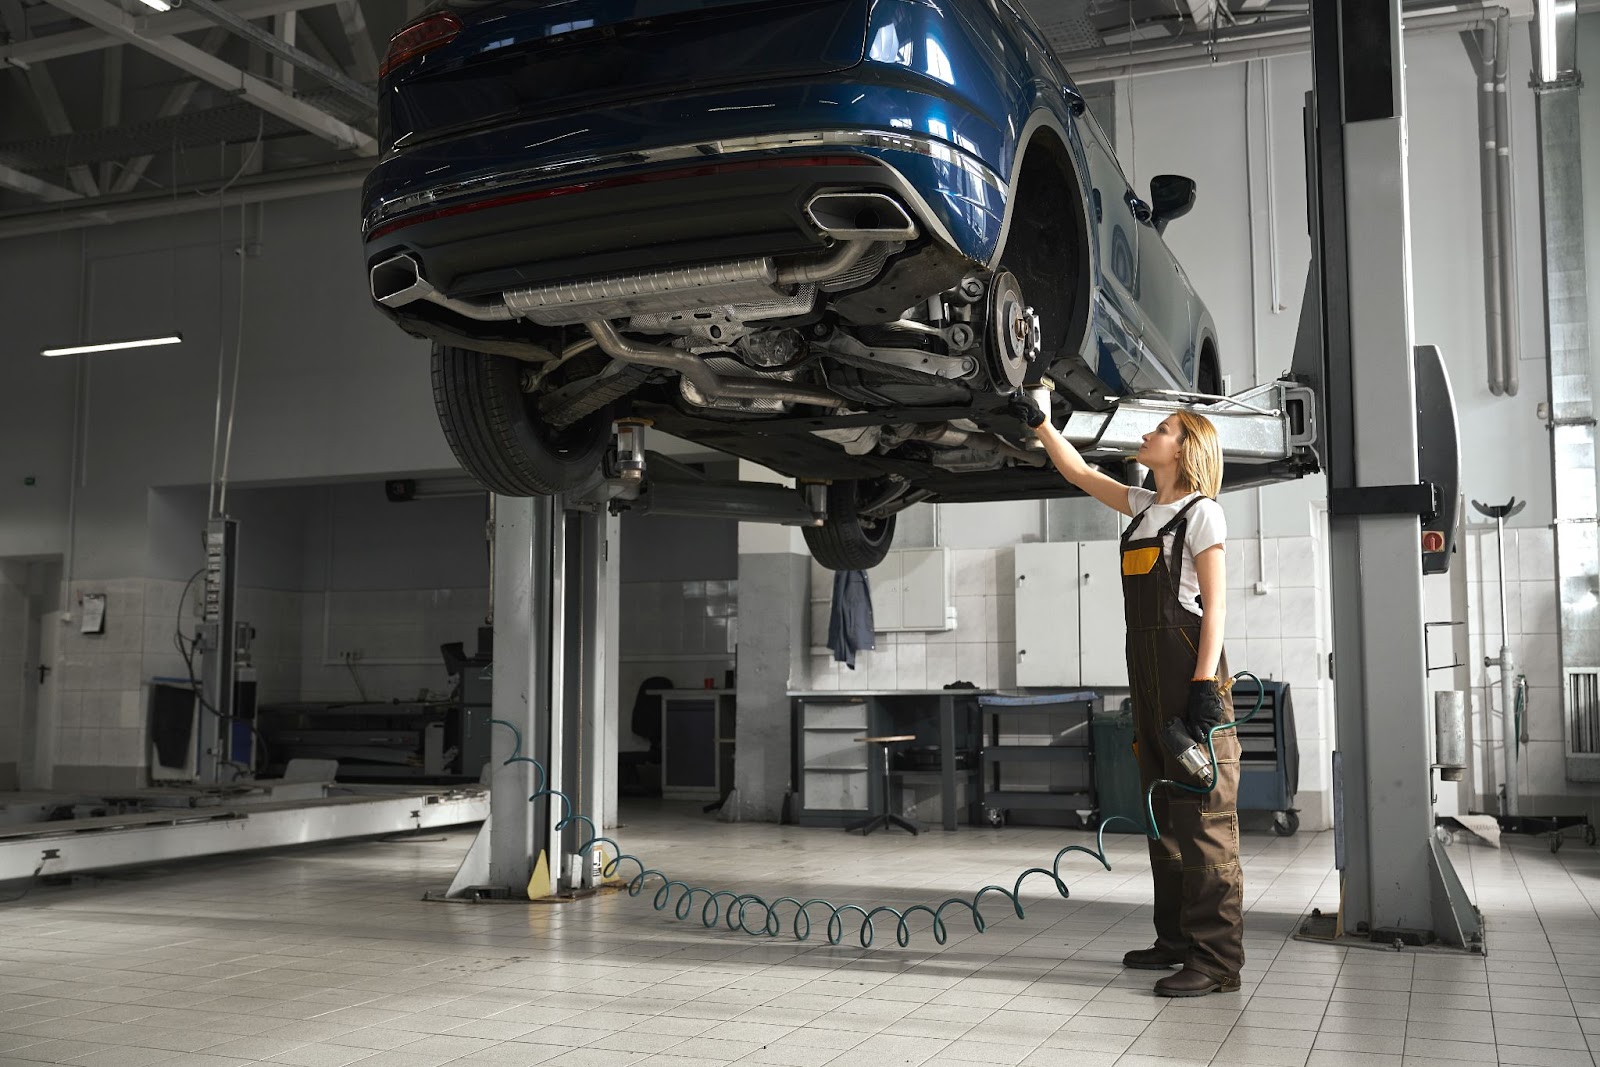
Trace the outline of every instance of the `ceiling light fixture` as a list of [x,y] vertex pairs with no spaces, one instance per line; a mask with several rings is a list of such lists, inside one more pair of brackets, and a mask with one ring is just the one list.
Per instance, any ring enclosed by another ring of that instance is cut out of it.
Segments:
[[164,0],[140,0],[144,5],[158,12],[166,12],[171,10],[172,4]]
[[176,334],[167,336],[45,349],[41,351],[41,356],[54,357],[180,344],[183,336]]

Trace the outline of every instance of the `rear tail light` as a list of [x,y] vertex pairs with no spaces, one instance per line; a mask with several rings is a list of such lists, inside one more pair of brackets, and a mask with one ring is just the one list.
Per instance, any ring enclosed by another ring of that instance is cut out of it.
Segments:
[[380,69],[380,77],[387,77],[393,70],[415,58],[447,43],[460,33],[462,27],[458,17],[448,13],[437,13],[419,20],[403,28],[390,39],[388,50]]

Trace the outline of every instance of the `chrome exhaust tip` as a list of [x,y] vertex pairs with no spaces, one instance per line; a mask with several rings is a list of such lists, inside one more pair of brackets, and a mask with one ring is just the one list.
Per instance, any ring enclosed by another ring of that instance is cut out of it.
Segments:
[[397,308],[418,300],[427,299],[434,291],[432,286],[421,277],[419,264],[408,254],[399,254],[374,265],[369,272],[370,291],[374,301],[388,307]]
[[826,192],[815,195],[806,205],[806,215],[823,234],[842,241],[866,241],[889,242],[914,240],[918,235],[918,227],[904,206],[891,195],[875,192]]

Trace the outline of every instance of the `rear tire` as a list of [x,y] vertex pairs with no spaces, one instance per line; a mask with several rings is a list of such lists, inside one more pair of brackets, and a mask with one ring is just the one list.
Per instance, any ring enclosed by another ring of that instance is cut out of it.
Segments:
[[595,478],[610,440],[611,418],[607,408],[558,431],[544,424],[536,413],[533,396],[522,391],[521,373],[525,363],[511,357],[486,354],[444,345],[433,346],[432,376],[436,409],[447,441],[460,465],[484,487],[497,494],[514,497],[551,496],[576,489]]
[[1218,360],[1215,352],[1208,344],[1202,351],[1196,374],[1196,390],[1203,394],[1222,395],[1222,384]]
[[868,570],[882,562],[892,544],[896,520],[895,516],[874,520],[863,519],[857,512],[867,487],[862,481],[848,480],[831,483],[826,492],[827,521],[821,527],[804,527],[803,532],[809,549],[818,563],[830,570]]

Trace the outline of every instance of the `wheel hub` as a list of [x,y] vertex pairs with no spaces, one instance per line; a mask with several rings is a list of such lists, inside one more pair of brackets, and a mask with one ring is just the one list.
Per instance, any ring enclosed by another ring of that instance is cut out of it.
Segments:
[[996,385],[1003,389],[1016,390],[1024,384],[1029,366],[1038,358],[1041,344],[1040,316],[1025,303],[1017,279],[1010,272],[1002,272],[993,280],[989,312],[990,328],[989,346],[991,370]]

